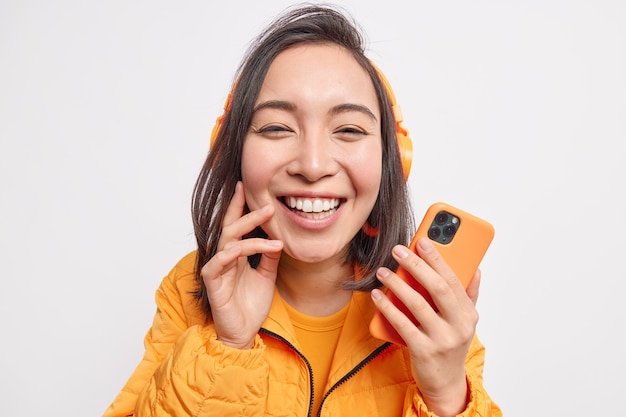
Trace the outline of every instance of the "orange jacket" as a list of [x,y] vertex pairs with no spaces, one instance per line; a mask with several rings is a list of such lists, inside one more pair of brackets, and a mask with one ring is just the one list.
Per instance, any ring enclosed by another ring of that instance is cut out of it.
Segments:
[[[104,413],[104,417],[138,416],[308,416],[312,406],[312,376],[306,358],[301,354],[287,311],[282,303],[274,301],[267,319],[256,338],[252,350],[240,350],[227,347],[217,341],[213,325],[206,322],[191,292],[197,287],[194,276],[195,251],[181,260],[163,280],[156,294],[157,311],[151,328],[146,335],[144,357],[118,396]],[[376,339],[369,334],[368,325],[375,308],[368,294],[355,292],[338,344],[320,412],[320,416],[434,416],[427,409],[412,379],[409,354],[406,348]],[[490,399],[482,384],[484,348],[475,337],[465,363],[470,390],[470,403],[462,416],[502,416],[501,411]]]

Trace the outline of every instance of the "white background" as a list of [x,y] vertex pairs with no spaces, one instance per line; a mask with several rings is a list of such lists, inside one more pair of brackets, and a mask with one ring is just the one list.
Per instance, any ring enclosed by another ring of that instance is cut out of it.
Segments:
[[[226,96],[234,71],[250,39],[290,2],[136,1],[2,1],[0,10],[0,414],[8,416],[99,416],[114,398],[142,356],[142,340],[154,313],[153,294],[161,279],[180,257],[195,247],[188,208],[193,184],[207,151],[209,134]],[[367,32],[369,55],[391,80],[416,148],[410,183],[416,217],[432,202],[442,199],[492,221],[497,235],[483,263],[479,333],[487,348],[485,386],[508,416],[611,416],[623,414],[626,365],[624,281],[626,94],[626,3],[621,0],[431,1],[342,1]]]

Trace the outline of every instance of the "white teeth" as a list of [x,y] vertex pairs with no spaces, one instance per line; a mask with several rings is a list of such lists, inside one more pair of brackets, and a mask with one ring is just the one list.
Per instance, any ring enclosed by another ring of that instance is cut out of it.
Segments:
[[305,212],[306,213],[319,213],[328,211],[333,210],[339,206],[339,199],[301,199],[293,197],[289,197],[287,200],[287,203],[290,208]]

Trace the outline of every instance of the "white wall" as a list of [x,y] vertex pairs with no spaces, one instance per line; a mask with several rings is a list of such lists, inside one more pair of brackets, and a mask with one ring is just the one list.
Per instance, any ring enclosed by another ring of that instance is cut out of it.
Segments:
[[[184,1],[28,1],[0,2],[0,279],[0,415],[99,416],[125,382],[143,353],[142,339],[154,312],[153,293],[165,272],[194,245],[189,213],[190,192],[207,149],[209,132],[225,98],[232,75],[249,40],[289,1],[235,2]],[[626,3],[620,0],[435,1],[342,1],[363,26],[370,41],[370,55],[391,79],[416,147],[410,185],[417,216],[434,200],[444,200],[487,218],[496,226],[496,238],[483,264],[479,333],[487,346],[486,387],[508,416],[618,415],[623,408],[625,361],[624,244],[626,205],[624,197],[626,122]]]

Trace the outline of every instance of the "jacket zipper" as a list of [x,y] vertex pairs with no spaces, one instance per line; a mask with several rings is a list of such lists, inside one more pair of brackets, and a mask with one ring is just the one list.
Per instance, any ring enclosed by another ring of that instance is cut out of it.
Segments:
[[331,393],[361,370],[366,365],[377,356],[379,355],[393,343],[385,342],[371,353],[358,364],[349,372],[345,375],[330,388],[326,393],[321,401],[317,416],[320,417],[322,408],[325,401]]
[[[385,342],[371,353],[338,381],[327,391],[321,401],[317,416],[320,417],[324,402],[332,392],[360,371],[364,366],[389,347],[393,343]],[[272,337],[284,343],[300,356],[308,367],[310,378],[310,390],[311,394],[307,416],[311,416],[313,401],[313,373],[312,368],[307,358],[287,340],[281,336],[265,329],[261,327],[260,332]]]
[[308,411],[306,416],[310,417],[312,412],[313,402],[314,389],[313,372],[310,363],[306,357],[286,339],[279,335],[261,327],[260,332],[265,334],[278,340],[284,343],[301,357],[305,363],[309,371],[310,392],[311,392]]

